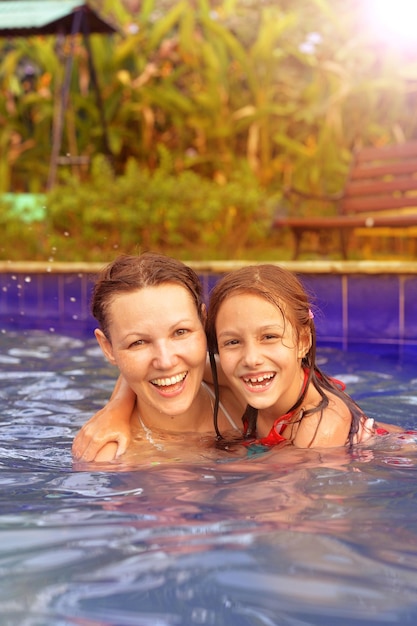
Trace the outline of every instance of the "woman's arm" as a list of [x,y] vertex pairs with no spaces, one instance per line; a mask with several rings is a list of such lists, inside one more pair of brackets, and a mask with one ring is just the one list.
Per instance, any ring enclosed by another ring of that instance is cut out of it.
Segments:
[[75,459],[88,462],[93,461],[111,461],[125,452],[132,438],[130,426],[130,420],[135,403],[135,395],[121,375],[116,384],[108,404],[100,410],[84,424],[74,439],[72,447],[72,453]]

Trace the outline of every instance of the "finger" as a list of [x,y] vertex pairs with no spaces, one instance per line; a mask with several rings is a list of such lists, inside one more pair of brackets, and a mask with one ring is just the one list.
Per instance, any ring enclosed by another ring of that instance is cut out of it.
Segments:
[[119,458],[121,455],[125,453],[129,445],[130,441],[130,437],[123,435],[125,434],[119,433],[117,440],[117,444],[118,444],[117,448],[116,457],[114,458]]
[[79,433],[73,443],[72,450],[73,455],[76,460],[81,461],[90,462],[94,460],[96,456],[99,451],[103,446],[103,442],[99,443],[91,440],[90,438],[86,438],[83,433]]
[[368,418],[360,423],[358,430],[353,439],[353,442],[356,444],[363,443],[369,440],[375,433],[375,420],[372,418]]

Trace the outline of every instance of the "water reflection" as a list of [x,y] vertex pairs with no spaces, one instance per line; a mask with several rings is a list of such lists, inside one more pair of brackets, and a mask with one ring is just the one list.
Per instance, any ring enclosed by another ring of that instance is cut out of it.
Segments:
[[[275,625],[296,626],[415,624],[417,617],[417,447],[413,437],[384,437],[353,451],[274,451],[246,459],[204,449],[190,457],[184,455],[155,463],[151,457],[98,466],[73,465],[70,452],[72,437],[83,422],[106,400],[112,388],[115,374],[96,348],[93,340],[83,341],[41,333],[9,334],[2,336],[0,389],[2,432],[0,463],[0,605],[2,625],[57,626],[142,626],[211,624],[217,626]],[[368,412],[383,419],[416,428],[415,401],[416,376],[413,363],[394,364],[367,357],[365,370],[362,357],[323,350],[327,372],[348,381],[349,390]]]

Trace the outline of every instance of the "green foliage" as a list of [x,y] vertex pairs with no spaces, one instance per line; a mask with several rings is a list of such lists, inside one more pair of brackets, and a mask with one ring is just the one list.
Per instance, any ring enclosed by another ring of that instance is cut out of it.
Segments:
[[247,247],[259,245],[268,234],[271,216],[266,194],[244,162],[229,181],[213,182],[191,171],[172,173],[172,158],[162,145],[160,165],[152,172],[143,168],[131,158],[123,175],[116,177],[105,157],[97,157],[93,162],[91,182],[79,185],[73,177],[49,193],[46,201],[49,247],[56,249],[54,259],[59,260],[95,260],[107,257],[110,250],[136,251],[140,249],[150,249],[191,258],[238,258]]
[[12,194],[0,196],[0,227],[2,235],[0,247],[0,259],[4,259],[12,261],[25,259],[32,260],[41,258],[45,258],[45,234],[44,229],[42,203],[35,198],[19,198],[17,202],[13,200]]
[[[52,37],[0,40],[0,192],[45,192],[48,175],[54,112],[63,81],[65,60],[72,57],[71,96],[66,107],[62,154],[87,156],[94,165],[88,170],[58,168],[58,190],[70,196],[52,200],[51,220],[63,230],[80,229],[95,242],[84,254],[101,254],[101,249],[136,245],[189,250],[190,255],[205,244],[212,255],[238,254],[263,232],[257,215],[265,197],[279,197],[284,186],[292,185],[309,193],[334,193],[342,189],[354,148],[364,145],[377,145],[414,138],[417,132],[416,101],[417,66],[413,56],[377,45],[361,22],[362,3],[352,0],[216,0],[147,0],[141,3],[124,0],[91,0],[109,19],[118,21],[124,34],[91,36],[91,45],[102,97],[105,128],[101,120],[84,42],[81,37],[63,44]],[[106,136],[110,147],[112,168],[102,163]],[[24,73],[28,61],[36,71],[30,79]],[[169,155],[169,169],[165,169],[166,156],[161,155],[161,145]],[[128,15],[129,3],[138,7],[135,15]],[[60,249],[71,246],[68,236]],[[301,214],[309,212],[309,206],[300,207]]]

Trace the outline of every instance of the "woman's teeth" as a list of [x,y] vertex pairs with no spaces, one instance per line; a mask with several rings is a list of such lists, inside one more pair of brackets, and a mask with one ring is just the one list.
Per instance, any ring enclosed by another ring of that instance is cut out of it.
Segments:
[[171,377],[153,379],[153,380],[150,381],[153,385],[165,387],[173,385],[183,381],[185,378],[188,372],[184,372]]

